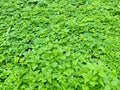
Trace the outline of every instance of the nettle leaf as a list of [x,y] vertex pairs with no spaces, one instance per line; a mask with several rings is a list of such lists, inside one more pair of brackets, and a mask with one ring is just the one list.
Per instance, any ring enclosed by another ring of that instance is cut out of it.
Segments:
[[99,78],[99,82],[104,88],[104,82],[102,78]]
[[119,82],[119,80],[117,78],[110,83],[114,86],[118,86]]
[[104,89],[105,90],[111,90],[111,86],[110,85],[106,85]]
[[106,77],[106,73],[103,71],[101,71],[97,74],[102,77]]
[[96,66],[96,64],[87,63],[87,67],[91,69],[89,70],[95,70]]
[[74,70],[73,69],[69,69],[65,71],[62,73],[68,76],[71,76],[69,75],[73,74]]
[[39,66],[37,64],[32,64],[32,69],[34,70]]
[[109,84],[110,82],[109,77],[105,77],[103,80],[105,84]]
[[99,76],[97,75],[93,75],[92,79],[91,77],[92,81],[97,81]]
[[91,77],[89,77],[87,73],[83,73],[82,75],[83,79],[84,77],[85,83],[89,81]]
[[84,90],[90,90],[88,85],[84,84],[83,83],[82,88]]
[[72,84],[73,83],[75,82],[74,79],[73,75],[72,77],[71,75],[68,79],[68,82]]
[[57,67],[58,65],[58,63],[57,62],[53,62],[52,65],[52,67]]
[[99,83],[96,81],[90,81],[89,84],[93,86],[97,85]]

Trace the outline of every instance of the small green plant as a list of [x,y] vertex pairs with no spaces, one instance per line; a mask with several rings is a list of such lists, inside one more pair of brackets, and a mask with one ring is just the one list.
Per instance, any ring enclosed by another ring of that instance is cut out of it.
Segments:
[[120,90],[120,29],[120,0],[58,0],[0,0],[0,90]]

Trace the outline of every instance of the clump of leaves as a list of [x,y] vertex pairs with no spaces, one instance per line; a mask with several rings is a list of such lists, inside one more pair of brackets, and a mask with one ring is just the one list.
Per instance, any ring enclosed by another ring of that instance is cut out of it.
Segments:
[[119,80],[117,76],[117,72],[114,68],[113,70],[110,69],[101,62],[97,62],[99,63],[88,63],[84,66],[83,66],[81,70],[81,74],[84,80],[83,79],[84,83],[82,87],[83,89],[84,90],[90,90],[88,89],[93,90],[91,89],[95,90],[98,89],[105,90],[109,90],[114,89],[118,90],[120,88],[120,84]]
[[32,90],[93,90],[119,90],[120,88],[120,52],[120,24],[120,18],[119,14],[120,14],[119,0],[76,0],[20,0],[1,0],[0,3],[0,89],[7,90],[25,90],[23,89]]

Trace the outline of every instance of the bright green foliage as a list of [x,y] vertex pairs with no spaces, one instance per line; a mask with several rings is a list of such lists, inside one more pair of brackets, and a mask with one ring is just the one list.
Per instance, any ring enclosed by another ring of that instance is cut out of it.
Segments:
[[120,0],[0,0],[0,90],[120,90]]

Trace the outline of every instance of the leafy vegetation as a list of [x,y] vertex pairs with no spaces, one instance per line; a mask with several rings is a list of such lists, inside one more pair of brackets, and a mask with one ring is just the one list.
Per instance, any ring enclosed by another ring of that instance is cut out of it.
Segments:
[[0,0],[0,90],[120,90],[120,36],[120,0]]

